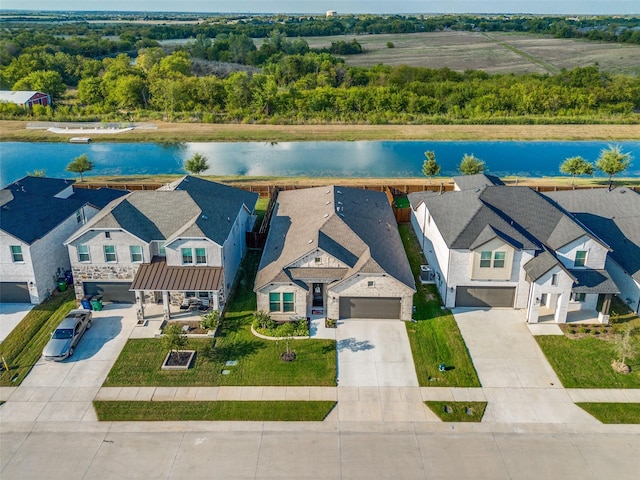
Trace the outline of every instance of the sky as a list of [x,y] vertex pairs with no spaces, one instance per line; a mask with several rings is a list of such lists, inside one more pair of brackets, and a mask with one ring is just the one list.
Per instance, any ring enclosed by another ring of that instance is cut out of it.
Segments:
[[640,14],[640,0],[221,0],[28,0],[0,0],[0,9],[23,10],[49,10],[62,11],[66,10],[93,11],[201,12],[206,13],[323,13],[328,10],[336,10],[338,14],[359,13],[519,13],[546,14]]

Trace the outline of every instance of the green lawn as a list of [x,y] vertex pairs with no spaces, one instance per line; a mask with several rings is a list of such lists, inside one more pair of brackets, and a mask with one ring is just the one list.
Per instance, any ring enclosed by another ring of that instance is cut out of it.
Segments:
[[[186,371],[162,371],[160,367],[167,352],[159,339],[133,339],[128,341],[105,381],[104,386],[205,386],[222,385],[287,386],[336,386],[336,349],[334,340],[305,340],[291,341],[290,346],[298,355],[294,362],[282,362],[279,357],[286,348],[285,343],[259,339],[250,332],[252,315],[256,308],[255,295],[252,288],[261,252],[249,251],[243,261],[237,277],[239,281],[229,302],[228,308],[214,341],[207,339],[190,339],[188,347],[197,351],[193,367]],[[237,360],[237,365],[229,367],[224,366],[227,360]],[[221,375],[224,369],[231,371],[229,375]]]
[[[407,322],[406,326],[416,369],[419,385],[424,386],[479,387],[480,383],[463,339],[451,312],[440,307],[441,301],[434,285],[421,286],[417,281],[417,292],[414,297],[415,312],[414,317],[418,322],[413,323]],[[421,259],[422,254],[417,240],[410,224],[401,224],[399,229],[411,266],[414,277],[418,278],[420,264],[425,263]],[[442,363],[446,364],[447,368],[446,372],[439,372],[438,365]]]
[[608,424],[640,424],[640,403],[578,403],[576,404],[603,423]]
[[214,402],[200,401],[168,401],[154,402],[132,401],[94,401],[94,407],[100,421],[322,421],[331,411],[337,403],[332,401],[218,401]]
[[[560,379],[565,388],[640,388],[640,355],[636,355],[636,359],[627,359],[627,363],[631,366],[632,372],[627,375],[616,373],[611,366],[611,362],[616,356],[615,346],[612,342],[608,342],[597,338],[570,339],[564,336],[537,336],[536,339],[548,360]],[[638,340],[637,333],[634,340]]]
[[435,401],[426,401],[425,403],[439,418],[445,422],[481,422],[488,402],[457,402]]
[[4,340],[0,345],[0,356],[4,357],[9,367],[9,371],[1,371],[0,376],[0,386],[18,386],[40,358],[44,347],[50,338],[50,334],[71,309],[75,308],[76,304],[73,290],[70,289],[63,293],[57,294],[39,305],[35,306]]

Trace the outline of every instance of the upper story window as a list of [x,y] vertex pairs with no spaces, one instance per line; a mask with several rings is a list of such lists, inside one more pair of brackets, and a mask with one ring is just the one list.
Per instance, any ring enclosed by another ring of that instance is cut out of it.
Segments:
[[374,287],[375,285],[374,281],[368,281],[367,284],[368,287]]
[[17,263],[20,262],[24,262],[24,259],[21,246],[10,246],[11,253],[12,257],[12,261]]
[[111,237],[111,232],[107,231],[105,231],[105,238],[110,239]]
[[163,256],[167,256],[166,255],[165,243],[159,243],[159,255]]
[[182,264],[193,264],[193,253],[191,248],[183,248],[181,249],[182,259]]
[[89,246],[87,245],[78,245],[77,249],[78,261],[81,262],[90,262],[90,255]]
[[577,251],[576,251],[574,263],[574,267],[584,267],[586,263],[587,253],[587,251],[581,250]]
[[206,253],[206,249],[204,248],[196,248],[195,251],[196,264],[206,264],[207,262]]
[[321,262],[321,257],[315,257],[314,260],[315,264],[320,264]]
[[504,268],[505,264],[506,252],[502,252],[496,251],[494,254],[493,264],[493,268]]
[[558,274],[552,274],[551,281],[551,285],[553,286],[557,286],[558,284]]
[[104,245],[104,250],[105,262],[108,263],[112,263],[117,262],[116,250],[114,245]]
[[129,246],[131,261],[133,263],[139,263],[143,261],[143,257],[142,248],[141,246]]
[[506,256],[506,252],[496,251],[497,252],[487,251],[482,251],[480,258],[480,268],[504,268]]
[[77,223],[81,223],[82,221],[82,210],[80,209],[76,211],[76,219]]

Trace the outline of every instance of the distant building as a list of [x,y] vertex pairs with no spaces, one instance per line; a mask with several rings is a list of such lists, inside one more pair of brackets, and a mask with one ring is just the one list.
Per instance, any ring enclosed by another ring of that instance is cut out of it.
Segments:
[[326,17],[330,17],[337,16],[337,11],[335,10],[329,10],[327,11],[326,12]]
[[13,103],[28,109],[30,109],[35,105],[39,105],[48,106],[52,104],[52,100],[50,95],[46,93],[34,91],[16,91],[0,90],[0,102],[9,103]]

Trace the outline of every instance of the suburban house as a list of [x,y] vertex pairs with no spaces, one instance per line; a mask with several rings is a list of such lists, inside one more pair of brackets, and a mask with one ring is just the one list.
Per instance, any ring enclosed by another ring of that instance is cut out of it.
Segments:
[[550,192],[544,194],[571,213],[610,246],[611,251],[607,257],[605,267],[620,289],[620,298],[636,313],[640,313],[640,193],[626,188],[617,188],[610,190],[606,188]]
[[103,296],[103,301],[138,303],[142,312],[144,303],[162,303],[165,316],[170,316],[170,305],[181,305],[185,302],[200,302],[213,309],[221,309],[226,295],[232,287],[237,270],[246,248],[245,233],[251,229],[255,220],[254,209],[259,195],[192,176],[185,176],[180,180],[154,191],[136,191],[114,201],[67,240],[77,298],[98,294]]
[[50,94],[34,91],[20,91],[0,90],[0,102],[11,103],[15,104],[27,109],[31,109],[35,105],[48,106],[52,104],[52,100]]
[[114,199],[127,193],[121,190],[105,189],[93,190],[74,188],[74,181],[70,180],[27,176],[7,186],[0,191],[0,303],[27,303],[40,304],[56,287],[58,278],[71,267],[64,240],[94,216],[103,207]]
[[[525,310],[527,322],[553,321],[557,323],[590,318],[606,323],[612,295],[619,293],[619,288],[605,269],[609,246],[574,217],[548,198],[527,187],[508,187],[494,177],[479,175],[455,178],[456,191],[444,193],[420,192],[409,195],[412,211],[412,223],[446,307],[505,307]],[[602,305],[600,313],[596,311],[601,294]]]
[[274,320],[286,320],[298,317],[325,317],[333,319],[346,319],[350,318],[411,320],[414,295],[416,290],[413,276],[404,250],[391,207],[385,193],[353,188],[329,186],[281,192],[278,197],[270,224],[270,229],[256,278],[254,290],[257,296],[257,309],[268,312]]

